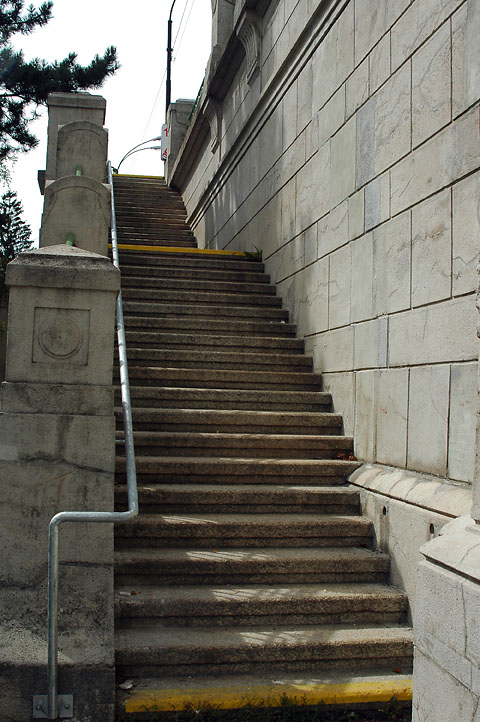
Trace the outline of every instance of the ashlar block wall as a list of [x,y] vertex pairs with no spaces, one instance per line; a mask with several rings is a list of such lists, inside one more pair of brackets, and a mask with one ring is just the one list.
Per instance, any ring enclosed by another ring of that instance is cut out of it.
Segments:
[[[268,268],[314,358],[315,368],[324,374],[324,388],[333,392],[336,410],[344,414],[346,433],[354,433],[358,458],[469,482],[473,477],[478,352],[474,293],[480,233],[480,142],[479,129],[480,65],[479,60],[480,2],[473,0],[272,0],[260,20],[258,74],[247,82],[247,62],[245,58],[223,98],[217,99],[218,147],[205,142],[185,180],[179,183],[197,238],[209,247],[239,250],[261,248]],[[174,185],[182,164],[182,150],[171,178]]]

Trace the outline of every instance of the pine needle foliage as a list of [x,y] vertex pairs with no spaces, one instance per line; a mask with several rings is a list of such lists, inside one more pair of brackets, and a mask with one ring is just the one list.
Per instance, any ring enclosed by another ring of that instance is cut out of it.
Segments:
[[49,92],[73,92],[99,88],[119,67],[116,48],[112,46],[106,49],[103,56],[96,55],[88,65],[82,66],[77,61],[77,55],[72,52],[63,60],[50,63],[38,58],[26,62],[23,53],[14,49],[11,43],[12,37],[17,34],[26,35],[43,26],[51,19],[53,2],[44,2],[38,7],[31,5],[24,9],[24,0],[0,0],[0,164],[13,159],[20,152],[25,152],[36,146],[38,141],[28,128],[30,121],[37,117],[40,106],[46,105]]
[[9,190],[2,195],[0,201],[0,305],[4,305],[6,300],[5,274],[7,264],[12,260],[20,253],[30,249],[32,244],[30,240],[31,232],[30,226],[21,219],[23,211],[22,205],[14,191]]

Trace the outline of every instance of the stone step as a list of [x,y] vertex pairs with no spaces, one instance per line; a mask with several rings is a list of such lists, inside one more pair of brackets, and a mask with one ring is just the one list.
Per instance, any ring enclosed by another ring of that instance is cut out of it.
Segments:
[[196,241],[191,233],[183,229],[178,229],[172,228],[164,224],[158,224],[158,227],[138,231],[134,224],[130,225],[122,224],[117,225],[117,232],[119,237],[135,239],[135,242],[141,245],[149,244],[158,246],[161,245],[160,239],[171,240],[177,240],[180,247],[185,240],[192,244],[192,249],[197,247]]
[[[267,294],[252,294],[244,293],[240,290],[228,292],[216,292],[175,289],[168,288],[160,289],[135,288],[131,289],[127,287],[122,289],[122,295],[126,302],[135,299],[135,301],[146,300],[151,303],[172,304],[193,304],[201,306],[210,305],[216,307],[226,304],[234,311],[239,307],[267,307],[272,309],[282,307],[282,298]],[[259,308],[263,312],[263,308]]]
[[321,390],[321,375],[312,373],[255,371],[235,371],[212,369],[188,369],[183,368],[169,369],[158,367],[148,367],[129,365],[129,376],[135,385],[174,387],[196,388],[200,385],[204,388],[222,389],[271,390],[283,391],[287,388],[291,391],[306,391]]
[[285,587],[264,585],[187,587],[188,586],[171,587],[141,586],[131,591],[128,586],[115,589],[115,613],[118,628],[133,626],[139,620],[154,620],[157,624],[173,627],[221,627],[273,625],[301,625],[350,624],[388,624],[404,622],[408,606],[408,599],[405,593],[389,586],[377,584],[304,584]]
[[133,275],[130,271],[122,272],[122,289],[143,289],[152,288],[157,290],[174,288],[172,289],[179,291],[183,289],[195,291],[206,291],[210,293],[222,293],[262,295],[270,295],[275,296],[276,291],[275,286],[263,283],[242,282],[234,281],[234,282],[214,280],[198,280],[190,278],[184,279],[152,276],[146,277]]
[[270,281],[269,275],[259,272],[254,272],[216,269],[199,269],[185,268],[173,266],[133,265],[126,265],[122,267],[122,284],[127,277],[143,278],[146,277],[153,279],[157,277],[172,279],[189,279],[201,281],[209,281],[213,283],[220,281],[238,284],[249,283],[269,285]]
[[143,548],[139,545],[125,550],[115,550],[115,575],[117,585],[125,585],[134,590],[138,584],[183,585],[228,584],[277,584],[288,585],[302,583],[350,583],[387,582],[389,567],[389,557],[382,552],[365,548],[315,548],[213,549],[169,549]]
[[[284,672],[280,675],[275,670],[240,674],[224,674],[208,677],[197,674],[186,677],[136,678],[133,689],[127,691],[117,690],[117,722],[125,722],[130,719],[141,719],[135,715],[140,713],[142,720],[158,721],[160,712],[176,713],[180,710],[191,709],[239,710],[236,717],[250,719],[244,709],[246,705],[252,708],[278,708],[278,719],[321,719],[345,718],[345,709],[356,709],[359,699],[368,704],[368,709],[382,709],[386,701],[395,699],[399,706],[408,705],[412,698],[413,681],[412,675],[398,669],[394,672],[388,670],[362,669],[357,672],[353,671],[331,670],[318,676],[313,665],[311,670],[303,672]],[[291,706],[311,706],[311,711],[303,713],[302,708],[291,710]],[[227,720],[235,719],[235,713],[225,712]],[[118,677],[118,683],[123,682],[125,677]],[[258,719],[261,712],[256,712]]]
[[177,248],[196,248],[196,242],[190,239],[179,240],[171,237],[162,237],[158,235],[154,238],[150,240],[143,238],[138,238],[137,236],[120,231],[118,234],[118,243],[122,244],[137,245],[147,245]]
[[[328,459],[279,459],[211,457],[136,456],[137,477],[139,481],[149,483],[166,482],[220,484],[236,483],[241,484],[283,484],[316,486],[339,485],[345,484],[347,476],[352,473],[359,465],[356,461]],[[125,458],[117,455],[116,460],[117,481],[124,481],[126,477],[125,470]]]
[[114,531],[117,548],[128,548],[132,542],[141,547],[194,547],[200,549],[248,548],[287,547],[371,547],[373,535],[372,523],[366,517],[333,515],[282,513],[246,514],[234,513],[192,514],[182,513],[178,514],[142,514],[128,523],[116,525]]
[[116,212],[116,218],[117,222],[120,220],[128,222],[140,219],[147,224],[151,222],[166,222],[166,220],[178,223],[190,230],[189,226],[185,220],[187,215],[184,207],[178,201],[175,205],[167,200],[163,206],[151,206],[143,204],[138,204],[127,206],[120,205]]
[[[167,315],[174,316],[193,316],[199,319],[212,316],[216,319],[231,318],[234,322],[238,319],[258,319],[264,321],[268,319],[287,322],[289,318],[288,311],[279,307],[265,306],[254,304],[243,306],[234,305],[226,300],[220,305],[212,301],[206,305],[204,299],[194,299],[192,293],[189,298],[185,298],[186,294],[178,294],[178,299],[174,299],[176,294],[170,292],[168,299],[163,299],[144,301],[135,301],[136,293],[126,295],[121,292],[125,299],[123,305],[125,314],[141,314],[163,316]],[[267,297],[270,302],[276,301],[276,297]]]
[[[213,432],[227,433],[298,434],[325,434],[341,435],[342,415],[329,412],[273,412],[232,410],[139,408],[133,407],[134,430]],[[115,412],[118,421],[122,421],[122,409],[117,408]]]
[[366,625],[359,628],[353,625],[326,625],[317,627],[296,625],[289,627],[237,627],[229,630],[210,627],[193,629],[169,628],[154,622],[147,621],[143,624],[139,623],[134,628],[117,630],[115,656],[117,672],[126,676],[137,675],[143,676],[175,673],[181,675],[198,674],[202,669],[205,674],[235,673],[271,669],[280,671],[309,670],[314,666],[317,671],[334,669],[383,668],[391,669],[409,665],[413,649],[412,633],[408,628],[383,625]]
[[[340,487],[295,487],[280,485],[236,485],[154,484],[141,484],[138,489],[139,502],[141,512],[152,513],[204,513],[246,513],[253,514],[274,513],[300,513],[305,512],[327,514],[358,514],[360,510],[358,490],[348,486]],[[117,508],[122,509],[127,505],[127,485],[116,483],[115,488],[115,499]]]
[[136,348],[127,346],[127,361],[137,366],[164,366],[168,368],[176,367],[196,369],[201,368],[262,371],[267,367],[269,371],[300,372],[312,371],[312,358],[299,353],[262,353],[233,351],[202,350],[179,348],[154,348],[150,347]]
[[129,269],[136,265],[169,268],[204,270],[224,270],[237,272],[242,271],[264,274],[264,263],[248,260],[241,257],[230,257],[226,255],[218,255],[199,252],[195,254],[167,252],[141,251],[119,249],[121,267]]
[[[241,389],[225,389],[158,387],[130,385],[130,395],[134,406],[140,406],[146,408],[161,406],[165,408],[172,408],[242,410],[277,411],[301,411],[310,412],[331,410],[331,394],[324,392],[268,391]],[[119,401],[119,388],[116,392]]]
[[[211,457],[258,458],[321,459],[332,459],[348,457],[352,450],[353,441],[351,437],[330,435],[324,436],[315,435],[265,434],[256,434],[252,433],[238,434],[187,432],[143,432],[137,431],[134,436],[136,455],[141,456],[177,456],[181,453],[196,457],[213,456]],[[123,446],[117,448],[118,455],[124,455]],[[120,435],[119,441],[120,445],[124,435]]]
[[245,339],[251,336],[295,336],[296,330],[296,324],[273,320],[269,321],[246,319],[220,319],[212,316],[200,318],[193,316],[159,316],[147,313],[142,316],[137,316],[125,314],[125,326],[128,331],[148,330],[152,331],[156,330],[182,332],[197,332],[203,335],[210,334],[221,334],[225,338],[231,335],[240,335]]
[[284,336],[277,337],[271,336],[253,336],[248,337],[231,335],[229,336],[209,334],[163,333],[154,330],[144,331],[127,331],[126,336],[127,347],[143,348],[152,346],[157,349],[182,349],[186,348],[199,350],[205,347],[220,351],[230,351],[234,348],[240,352],[249,349],[264,352],[280,350],[282,354],[303,354],[304,350],[303,340]]

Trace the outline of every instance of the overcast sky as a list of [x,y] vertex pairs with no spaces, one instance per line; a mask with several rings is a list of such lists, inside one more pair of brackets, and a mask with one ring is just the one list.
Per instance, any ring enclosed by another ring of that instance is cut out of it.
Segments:
[[[159,135],[165,114],[165,84],[167,25],[172,0],[138,0],[132,3],[125,0],[54,0],[52,21],[29,36],[14,36],[14,46],[23,50],[27,60],[38,57],[51,61],[63,59],[69,52],[77,52],[79,62],[88,63],[96,53],[101,55],[110,44],[117,47],[121,69],[96,92],[107,99],[106,127],[109,131],[109,157],[115,166],[128,150],[142,141]],[[177,98],[195,98],[202,81],[210,50],[211,32],[211,0],[176,0],[172,15],[174,46],[172,72],[172,102]],[[38,148],[20,157],[14,168],[11,187],[17,191],[24,208],[24,219],[32,226],[32,239],[37,242],[43,202],[37,183],[37,169],[45,169],[47,111],[30,127],[40,140]],[[144,151],[134,155],[122,165],[121,172],[153,175],[164,175],[159,151]]]

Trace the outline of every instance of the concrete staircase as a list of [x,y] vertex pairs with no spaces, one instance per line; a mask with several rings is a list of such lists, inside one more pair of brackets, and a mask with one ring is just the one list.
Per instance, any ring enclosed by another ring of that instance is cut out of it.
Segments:
[[[135,522],[116,528],[116,664],[119,683],[132,679],[133,688],[119,693],[118,719],[158,711],[208,703],[232,708],[256,699],[273,705],[279,694],[293,695],[301,681],[306,703],[329,699],[329,690],[336,689],[334,701],[346,702],[345,689],[367,684],[383,690],[383,698],[408,696],[412,646],[410,629],[405,626],[407,599],[403,593],[388,586],[389,558],[376,549],[371,522],[360,515],[358,492],[345,481],[356,466],[352,439],[342,434],[342,417],[332,411],[331,395],[321,391],[321,377],[313,368],[261,263],[247,260],[242,254],[201,252],[186,225],[182,200],[159,179],[117,176],[115,185],[123,290],[141,513]],[[125,509],[126,495],[121,412],[118,408],[117,508]],[[354,697],[354,701],[367,701],[365,694]]]

